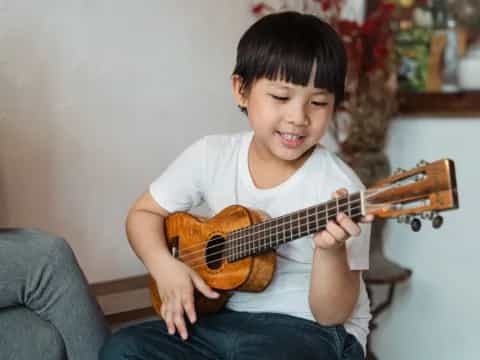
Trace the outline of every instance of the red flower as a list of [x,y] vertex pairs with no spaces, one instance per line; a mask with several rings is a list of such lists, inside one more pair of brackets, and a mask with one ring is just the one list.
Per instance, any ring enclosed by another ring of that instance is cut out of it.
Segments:
[[260,3],[258,4],[253,6],[252,11],[255,15],[257,15],[262,12],[265,8],[265,4],[264,3]]
[[325,0],[321,2],[322,10],[324,11],[328,11],[330,9],[331,5],[332,5],[330,0]]

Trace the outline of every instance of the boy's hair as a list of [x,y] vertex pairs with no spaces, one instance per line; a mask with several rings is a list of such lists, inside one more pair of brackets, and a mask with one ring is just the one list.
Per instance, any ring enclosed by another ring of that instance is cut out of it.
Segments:
[[[313,66],[316,65],[316,73],[314,77],[314,87],[325,89],[335,95],[335,107],[343,100],[347,67],[347,56],[342,40],[333,28],[316,16],[294,12],[282,12],[265,16],[252,25],[243,35],[238,43],[236,65],[232,74],[241,76],[242,82],[241,90],[248,92],[252,84],[257,80],[264,77],[270,80],[280,79],[298,85],[307,86]],[[245,108],[240,109],[246,113]]]

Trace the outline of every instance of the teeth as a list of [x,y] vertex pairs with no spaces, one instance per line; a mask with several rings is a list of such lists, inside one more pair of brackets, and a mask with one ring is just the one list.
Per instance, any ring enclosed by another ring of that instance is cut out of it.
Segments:
[[297,140],[301,137],[300,136],[291,134],[286,134],[282,133],[281,136],[287,140],[292,141]]

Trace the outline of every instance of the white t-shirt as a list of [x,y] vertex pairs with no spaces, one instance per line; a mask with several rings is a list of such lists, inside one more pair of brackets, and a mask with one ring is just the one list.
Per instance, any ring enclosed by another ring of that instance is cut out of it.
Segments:
[[[359,179],[347,165],[334,155],[318,145],[302,166],[284,182],[272,188],[266,189],[258,189],[251,178],[248,165],[248,150],[254,132],[247,132],[230,135],[215,135],[204,137],[186,149],[150,186],[150,193],[160,206],[170,212],[186,211],[205,202],[215,215],[229,205],[237,204],[266,212],[271,217],[276,217],[330,200],[333,192],[340,188],[345,188],[350,192],[355,192],[365,189]],[[237,311],[282,313],[315,321],[308,303],[311,269],[314,249],[313,234],[282,245],[277,250],[277,266],[271,284],[262,292],[256,293],[235,291],[226,307]],[[364,284],[362,279],[358,301],[350,318],[344,325],[346,331],[354,335],[365,349],[370,314],[369,301]],[[347,240],[347,258],[350,270],[367,270],[369,265],[369,251],[370,225],[361,224],[362,232],[360,236]]]

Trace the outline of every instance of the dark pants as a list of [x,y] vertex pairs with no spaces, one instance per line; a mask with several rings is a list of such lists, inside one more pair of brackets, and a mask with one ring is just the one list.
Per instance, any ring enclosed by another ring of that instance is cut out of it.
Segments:
[[324,327],[312,321],[281,314],[265,313],[247,313],[225,310],[217,314],[200,318],[198,322],[189,328],[189,337],[185,342],[177,335],[169,335],[163,321],[159,320],[151,321],[121,329],[110,338],[101,350],[101,360],[141,359],[150,360],[208,359],[243,360],[278,359],[299,360],[304,359],[327,360],[333,359],[352,360],[364,360],[363,350],[356,339],[345,331],[343,326]]

